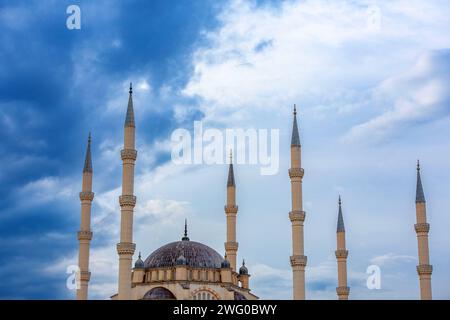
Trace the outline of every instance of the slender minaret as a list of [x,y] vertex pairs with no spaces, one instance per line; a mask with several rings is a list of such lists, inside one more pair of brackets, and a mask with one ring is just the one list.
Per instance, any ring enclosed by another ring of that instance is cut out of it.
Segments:
[[419,264],[417,267],[417,271],[419,276],[421,300],[432,300],[431,278],[432,270],[432,265],[430,265],[428,239],[428,233],[431,226],[427,223],[426,214],[426,203],[422,186],[420,171],[420,164],[418,160],[417,165],[417,174],[416,197],[416,220],[415,229],[418,241],[418,248]]
[[348,250],[346,250],[345,237],[345,230],[343,217],[341,203],[341,198],[339,195],[339,205],[337,227],[337,249],[335,253],[337,261],[338,271],[338,286],[336,290],[339,300],[348,300],[350,289],[347,285],[347,264]]
[[296,116],[296,107],[294,104],[294,112],[293,127],[291,143],[291,167],[289,170],[289,176],[291,181],[292,201],[292,211],[288,214],[292,224],[292,236],[293,254],[290,258],[290,262],[293,270],[293,300],[301,300],[305,299],[305,269],[307,262],[307,258],[304,254],[304,239],[303,228],[305,217],[302,204],[302,181],[304,174],[304,170],[301,166],[301,147]]
[[89,258],[90,244],[93,234],[90,228],[91,214],[91,206],[94,195],[92,191],[92,179],[93,173],[91,155],[91,136],[89,133],[86,155],[83,171],[82,186],[82,190],[79,195],[81,203],[81,225],[77,235],[79,242],[79,252],[78,265],[80,270],[79,279],[79,285],[76,296],[78,300],[87,300],[88,296],[88,283],[90,279],[89,264]]
[[119,257],[119,275],[118,298],[121,300],[129,300],[131,297],[131,279],[132,257],[135,251],[135,245],[133,242],[133,212],[136,201],[134,194],[134,170],[137,153],[135,149],[135,126],[132,95],[132,86],[130,82],[129,98],[124,128],[124,148],[121,152],[121,156],[123,163],[122,188],[122,194],[119,198],[119,202],[121,207],[121,218],[120,241],[117,245],[117,250]]
[[231,265],[232,270],[236,272],[236,261],[238,246],[238,242],[236,242],[236,218],[238,210],[238,206],[236,206],[236,189],[233,166],[232,159],[232,153],[230,150],[230,161],[227,184],[227,202],[225,207],[225,211],[227,220],[227,242],[225,242],[225,248],[226,254]]

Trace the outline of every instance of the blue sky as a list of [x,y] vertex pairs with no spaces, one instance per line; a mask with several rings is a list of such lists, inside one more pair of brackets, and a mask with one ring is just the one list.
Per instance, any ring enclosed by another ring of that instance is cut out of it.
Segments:
[[[299,105],[299,123],[303,149],[305,222],[305,252],[308,257],[307,297],[313,299],[335,299],[336,265],[334,257],[338,194],[342,194],[349,254],[349,280],[353,299],[414,299],[418,297],[417,258],[414,203],[416,158],[422,159],[424,189],[428,207],[434,298],[450,299],[450,249],[450,197],[450,128],[450,23],[447,17],[450,7],[447,1],[227,1],[126,1],[1,1],[0,8],[0,150],[4,158],[0,177],[0,298],[71,299],[75,293],[66,289],[66,267],[76,262],[80,207],[78,195],[87,134],[93,132],[94,187],[91,298],[103,299],[116,292],[117,260],[115,245],[118,240],[122,133],[129,81],[134,81],[138,159],[136,171],[135,243],[145,257],[161,245],[180,238],[185,217],[189,219],[190,238],[207,244],[222,253],[225,234],[225,165],[175,166],[170,160],[170,135],[177,127],[192,130],[194,120],[202,120],[205,128],[263,128],[280,130],[280,171],[274,176],[261,176],[257,165],[236,165],[239,259],[246,258],[254,293],[264,298],[291,298],[290,249],[290,186],[288,175],[292,104]],[[380,265],[383,285],[379,291],[365,288],[367,266]],[[66,8],[73,3],[81,7],[81,30],[66,29]]]

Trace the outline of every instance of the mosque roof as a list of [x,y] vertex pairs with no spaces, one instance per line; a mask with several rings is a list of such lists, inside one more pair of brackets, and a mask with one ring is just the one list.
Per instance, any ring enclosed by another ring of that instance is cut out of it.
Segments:
[[177,265],[177,260],[181,255],[186,261],[186,265],[190,267],[203,268],[221,268],[221,265],[224,259],[218,252],[204,244],[198,242],[185,240],[170,243],[163,246],[156,250],[148,256],[144,263],[146,268],[154,268],[171,267]]

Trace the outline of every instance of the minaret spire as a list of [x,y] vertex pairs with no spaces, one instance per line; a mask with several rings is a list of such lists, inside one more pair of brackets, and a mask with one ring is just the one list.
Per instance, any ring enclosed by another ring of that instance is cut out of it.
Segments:
[[337,261],[338,271],[338,287],[336,287],[336,290],[339,300],[348,300],[350,289],[347,285],[347,264],[348,250],[346,249],[345,236],[345,232],[343,216],[342,211],[342,203],[341,198],[339,195],[338,206],[339,206],[338,210],[337,233],[337,248],[335,252],[336,257]]
[[232,157],[232,151],[230,148],[230,159],[229,170],[228,174],[227,187],[235,186],[235,182],[233,166]]
[[296,106],[294,103],[294,107],[293,116],[294,114],[293,122],[293,126],[291,142],[291,146],[300,146],[300,140],[298,127],[297,122],[297,113]]
[[121,151],[121,157],[123,164],[122,187],[122,194],[119,198],[119,202],[121,207],[121,216],[120,243],[117,244],[117,250],[119,257],[119,281],[118,296],[119,300],[127,300],[131,299],[131,285],[132,275],[131,271],[132,265],[132,257],[135,251],[135,245],[133,242],[133,219],[134,209],[136,202],[136,198],[134,195],[134,173],[135,163],[137,156],[137,152],[135,149],[135,127],[133,106],[132,93],[132,86],[130,82],[129,98],[124,128],[124,147]]
[[91,242],[93,234],[90,228],[91,214],[91,206],[94,195],[92,191],[92,179],[93,175],[91,155],[91,136],[89,132],[89,134],[85,160],[83,171],[82,186],[82,190],[79,195],[81,203],[81,219],[80,230],[77,235],[79,242],[79,252],[78,265],[80,270],[79,279],[80,286],[77,290],[77,300],[86,300],[88,297],[88,284],[90,279],[89,264],[90,240]]
[[232,153],[230,149],[230,161],[227,184],[227,202],[225,206],[225,210],[227,223],[227,240],[225,243],[226,256],[227,256],[231,266],[232,270],[236,271],[236,261],[237,257],[238,243],[236,240],[236,219],[238,210],[238,206],[236,206],[236,187],[232,159]]
[[417,271],[419,276],[420,290],[420,296],[422,300],[432,300],[431,277],[433,269],[430,263],[429,254],[428,235],[430,226],[427,222],[426,211],[426,204],[420,174],[420,164],[417,160],[417,173],[416,196],[416,219],[415,230],[417,235],[418,245],[418,251],[419,263],[417,267]]
[[292,247],[293,253],[290,259],[293,275],[293,300],[305,300],[305,269],[307,262],[307,258],[304,254],[304,236],[303,231],[305,216],[302,203],[302,181],[304,174],[304,170],[301,166],[301,148],[296,116],[297,114],[296,106],[294,104],[294,112],[293,127],[291,143],[291,167],[289,170],[289,175],[291,182],[292,206],[292,210],[289,214],[292,227]]
[[416,193],[416,203],[421,202],[426,202],[425,199],[425,198],[422,185],[420,173],[420,163],[418,159],[417,161],[417,174]]
[[132,92],[133,94],[132,87],[132,83],[130,82],[129,94],[129,98],[126,116],[125,123],[125,127],[133,127],[135,126],[134,113],[133,103]]
[[93,169],[92,168],[91,149],[91,133],[89,132],[87,148],[86,153],[84,167],[83,169],[83,173],[88,172],[92,172]]
[[339,207],[338,214],[337,228],[337,232],[345,232],[344,221],[343,219],[342,208],[341,204],[342,206],[341,196],[339,195],[338,203]]

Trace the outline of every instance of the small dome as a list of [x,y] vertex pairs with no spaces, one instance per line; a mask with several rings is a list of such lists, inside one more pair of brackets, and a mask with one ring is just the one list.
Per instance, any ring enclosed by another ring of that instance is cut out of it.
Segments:
[[226,255],[225,254],[225,259],[223,260],[221,264],[221,268],[230,268],[230,263],[227,259]]
[[244,259],[241,268],[240,266],[239,273],[241,275],[248,275],[248,270],[246,266],[245,267],[245,263]]
[[135,263],[135,268],[144,268],[145,266],[144,267],[144,262],[141,258],[141,254],[139,251],[139,254],[138,258]]
[[175,265],[179,266],[182,265],[186,265],[187,263],[187,262],[186,258],[182,255],[180,255],[177,259]]

